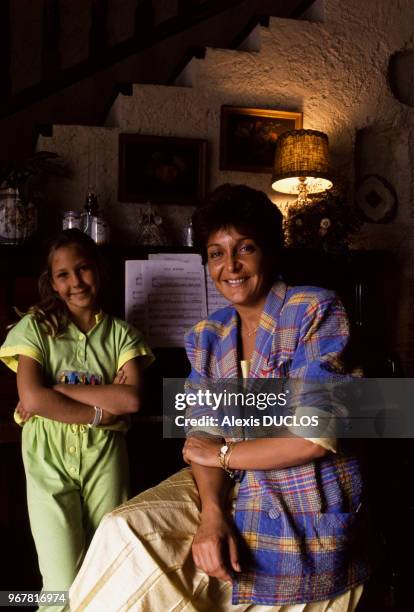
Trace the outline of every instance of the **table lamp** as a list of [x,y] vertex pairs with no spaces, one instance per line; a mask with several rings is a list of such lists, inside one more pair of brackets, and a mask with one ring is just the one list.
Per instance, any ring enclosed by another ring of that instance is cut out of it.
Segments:
[[308,194],[320,193],[331,188],[333,184],[329,177],[329,163],[328,140],[327,135],[319,131],[301,129],[284,132],[277,139],[272,180],[272,187],[275,191],[287,194],[297,194],[299,203],[308,203]]

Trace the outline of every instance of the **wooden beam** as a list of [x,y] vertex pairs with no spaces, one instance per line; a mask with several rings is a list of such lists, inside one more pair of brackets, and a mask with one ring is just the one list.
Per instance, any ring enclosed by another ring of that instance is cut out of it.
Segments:
[[177,7],[177,11],[178,15],[185,15],[199,9],[203,2],[202,0],[178,0]]
[[107,14],[108,4],[107,0],[91,0],[91,26],[89,36],[89,56],[92,58],[99,56],[103,51],[107,49],[108,43],[107,20]]
[[0,3],[0,97],[6,97],[10,95],[12,90],[11,67],[11,35],[10,12],[10,0],[1,0]]
[[153,28],[154,24],[155,13],[152,0],[137,0],[136,5],[134,17],[135,26],[134,27],[135,36],[139,35],[143,32]]
[[257,0],[257,12],[260,14],[284,18],[299,18],[316,0]]
[[60,0],[44,0],[43,11],[43,29],[42,44],[41,67],[41,80],[45,80],[57,74],[60,68],[60,15]]
[[[210,0],[201,4],[199,10],[189,15],[183,16],[176,16],[158,24],[152,29],[144,32],[139,36],[134,36],[110,48],[106,48],[99,54],[94,55],[85,61],[60,72],[46,81],[29,87],[19,92],[11,98],[6,100],[0,100],[0,119],[18,112],[59,91],[93,75],[98,70],[107,68],[135,54],[179,33],[188,30],[207,19],[212,18],[225,10],[233,8],[245,1],[243,0]],[[0,0],[0,6],[4,1]]]

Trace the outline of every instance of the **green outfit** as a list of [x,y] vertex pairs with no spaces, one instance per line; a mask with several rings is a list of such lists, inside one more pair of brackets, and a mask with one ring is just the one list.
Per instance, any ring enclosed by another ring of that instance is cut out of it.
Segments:
[[[86,425],[71,425],[40,417],[32,417],[23,427],[22,450],[27,482],[27,492],[30,521],[38,555],[44,590],[67,590],[75,578],[90,540],[103,515],[128,498],[128,467],[125,441],[122,432],[126,430],[126,422],[121,418],[114,426],[91,428]],[[132,358],[141,357],[146,365],[152,362],[153,355],[139,331],[123,321],[99,312],[94,327],[85,334],[71,322],[63,335],[53,339],[31,315],[26,315],[10,331],[0,350],[0,359],[16,372],[19,354],[31,357],[42,365],[46,386],[61,382],[69,384],[111,384],[120,367]]]

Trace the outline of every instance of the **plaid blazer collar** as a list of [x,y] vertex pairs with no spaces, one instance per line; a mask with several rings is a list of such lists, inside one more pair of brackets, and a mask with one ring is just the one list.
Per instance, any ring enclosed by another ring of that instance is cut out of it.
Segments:
[[272,287],[268,295],[259,323],[259,327],[256,334],[255,345],[252,358],[249,377],[254,378],[268,377],[268,369],[273,371],[273,364],[270,363],[272,354],[274,332],[278,324],[280,313],[285,300],[287,288],[286,284],[281,281],[277,281]]
[[[287,288],[286,284],[281,281],[279,281],[274,284],[269,292],[259,323],[259,327],[256,334],[255,346],[252,358],[250,370],[250,377],[254,378],[267,376],[267,368],[270,364],[270,359],[272,352],[272,345],[273,333],[277,325],[278,318],[285,299]],[[239,364],[240,358],[238,352],[238,330],[239,320],[237,312],[235,308],[231,306],[231,316],[222,329],[220,348],[220,353],[217,360],[218,372],[219,378],[233,378],[239,376],[240,369]]]
[[221,337],[216,356],[217,356],[217,370],[218,378],[236,378],[239,374],[238,351],[238,314],[234,307],[230,307],[230,317],[223,326],[221,330]]

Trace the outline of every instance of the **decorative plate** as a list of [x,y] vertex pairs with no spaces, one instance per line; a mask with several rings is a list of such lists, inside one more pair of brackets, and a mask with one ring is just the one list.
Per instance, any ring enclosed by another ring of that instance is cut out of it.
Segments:
[[357,184],[355,198],[356,206],[364,221],[375,223],[387,223],[393,220],[396,216],[398,203],[397,195],[392,185],[385,179],[377,175],[371,174],[363,177]]

